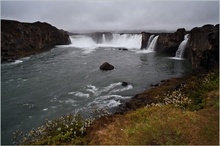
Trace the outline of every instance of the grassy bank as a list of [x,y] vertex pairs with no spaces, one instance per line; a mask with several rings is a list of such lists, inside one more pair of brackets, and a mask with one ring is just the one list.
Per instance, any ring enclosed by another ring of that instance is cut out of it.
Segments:
[[[51,121],[41,127],[41,132],[45,135],[42,137],[37,137],[37,135],[21,135],[19,139],[19,133],[14,137],[17,138],[17,144],[91,144],[95,145],[104,144],[139,144],[143,145],[150,144],[172,144],[203,144],[210,145],[212,144],[219,145],[219,76],[218,72],[210,72],[209,74],[178,78],[168,80],[158,87],[153,88],[137,95],[135,102],[133,102],[135,109],[122,114],[117,114],[108,116],[104,116],[95,120],[88,120],[84,121],[80,117],[68,116],[63,117],[60,121],[58,120]],[[40,132],[36,128],[34,132]]]

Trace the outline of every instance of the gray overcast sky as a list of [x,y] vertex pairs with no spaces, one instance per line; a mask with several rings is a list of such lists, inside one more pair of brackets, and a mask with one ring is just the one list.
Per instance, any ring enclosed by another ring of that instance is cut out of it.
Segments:
[[47,22],[55,26],[69,31],[96,30],[148,30],[152,29],[157,30],[175,30],[178,28],[183,27],[189,30],[190,29],[197,26],[201,26],[205,24],[215,24],[219,23],[219,1],[160,1],[138,0],[83,0],[61,1],[56,0],[56,1],[51,0],[49,1],[1,1],[1,19],[12,19],[25,22],[33,22],[38,21]]

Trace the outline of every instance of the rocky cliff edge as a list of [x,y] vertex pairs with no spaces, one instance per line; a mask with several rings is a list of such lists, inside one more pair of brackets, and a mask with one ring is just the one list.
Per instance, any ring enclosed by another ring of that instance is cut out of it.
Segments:
[[17,21],[9,20],[1,20],[1,61],[4,62],[8,62],[13,61],[19,58],[28,56],[45,51],[52,49],[56,45],[63,45],[70,44],[71,42],[69,38],[69,36],[66,31],[57,29],[57,28],[47,23],[38,22],[32,23],[22,23]]

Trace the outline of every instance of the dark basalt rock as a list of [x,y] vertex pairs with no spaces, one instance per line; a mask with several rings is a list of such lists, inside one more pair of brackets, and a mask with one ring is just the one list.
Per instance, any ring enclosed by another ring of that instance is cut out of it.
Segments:
[[141,50],[146,49],[148,43],[148,39],[149,39],[151,34],[146,32],[142,32],[142,37],[141,46],[140,50],[141,48]]
[[113,68],[115,67],[107,62],[103,63],[100,67],[100,69],[106,71],[111,70],[115,69]]
[[159,38],[158,39],[156,51],[158,52],[167,53],[171,54],[171,53],[175,54],[176,50],[177,51],[180,44],[184,39],[185,31],[185,29],[183,28],[179,28],[181,29],[177,29],[177,31],[173,33],[163,33],[159,34]]
[[197,27],[193,28],[190,32],[190,39],[187,48],[187,54],[190,61],[191,61],[192,67],[195,71],[196,72],[207,72],[213,68],[219,66],[219,25],[213,25],[207,24],[209,25],[205,25],[202,27]]
[[186,32],[184,28],[179,28],[181,29],[177,29],[177,31],[173,33],[152,33],[142,32],[142,36],[141,49],[146,49],[148,42],[149,39],[151,35],[159,35],[158,41],[157,42],[157,46],[155,51],[165,53],[171,53],[175,54],[175,53],[178,49],[179,44],[184,40],[184,36]]
[[195,72],[200,73],[207,72],[213,68],[215,68],[219,66],[219,24],[214,25],[208,24],[205,25],[201,27],[196,27],[191,30],[192,31],[187,31],[183,28],[177,29],[177,31],[173,33],[152,33],[142,32],[142,36],[141,49],[142,49],[146,48],[148,41],[149,38],[151,34],[158,35],[159,35],[158,41],[157,42],[157,46],[155,50],[157,52],[167,53],[171,55],[175,55],[176,51],[177,51],[180,44],[184,39],[184,34],[189,34],[189,40],[187,45],[185,49],[184,57],[189,59]]
[[19,58],[32,55],[38,53],[52,49],[56,45],[63,45],[70,44],[71,42],[69,38],[69,36],[66,31],[57,29],[57,28],[47,23],[36,22],[34,23],[22,23],[17,21],[7,20],[1,20],[1,61],[4,62],[9,61],[13,61]]
[[124,48],[120,48],[117,50],[128,51],[128,49]]
[[116,114],[122,114],[127,112],[128,111],[135,110],[148,104],[155,103],[156,103],[156,100],[152,97],[148,96],[146,97],[142,97],[144,96],[140,94],[136,94],[135,96],[131,98],[131,100],[120,105],[119,106],[117,110]]
[[149,86],[153,87],[157,87],[161,84],[158,83],[156,84],[152,84]]
[[122,86],[126,87],[127,85],[128,87],[128,83],[126,82],[122,82]]

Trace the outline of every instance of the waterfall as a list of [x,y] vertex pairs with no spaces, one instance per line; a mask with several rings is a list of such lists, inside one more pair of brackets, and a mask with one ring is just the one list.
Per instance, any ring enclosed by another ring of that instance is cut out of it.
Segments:
[[184,39],[180,44],[177,51],[176,50],[176,54],[175,57],[178,58],[183,58],[184,52],[189,39],[189,34],[186,34],[184,37]]
[[100,38],[101,42],[100,40],[101,43],[98,43],[93,39],[89,36],[85,35],[73,35],[70,37],[71,39],[72,44],[66,46],[72,47],[83,48],[90,48],[107,47],[123,48],[132,49],[139,49],[141,44],[141,34],[116,34],[118,33],[112,34],[111,40],[109,40],[107,35],[103,33]]
[[159,35],[158,35],[154,37],[149,46],[147,49],[149,51],[154,51],[156,46],[157,41],[159,37]]
[[105,43],[106,41],[105,34],[103,32],[102,37],[102,43]]
[[141,34],[113,34],[113,38],[112,40],[108,42],[109,46],[116,47],[129,48],[133,48],[137,49],[140,48],[141,42],[141,36],[142,38]]
[[151,35],[148,40],[148,43],[146,48],[147,48],[151,45],[150,44],[152,41],[155,35]]

